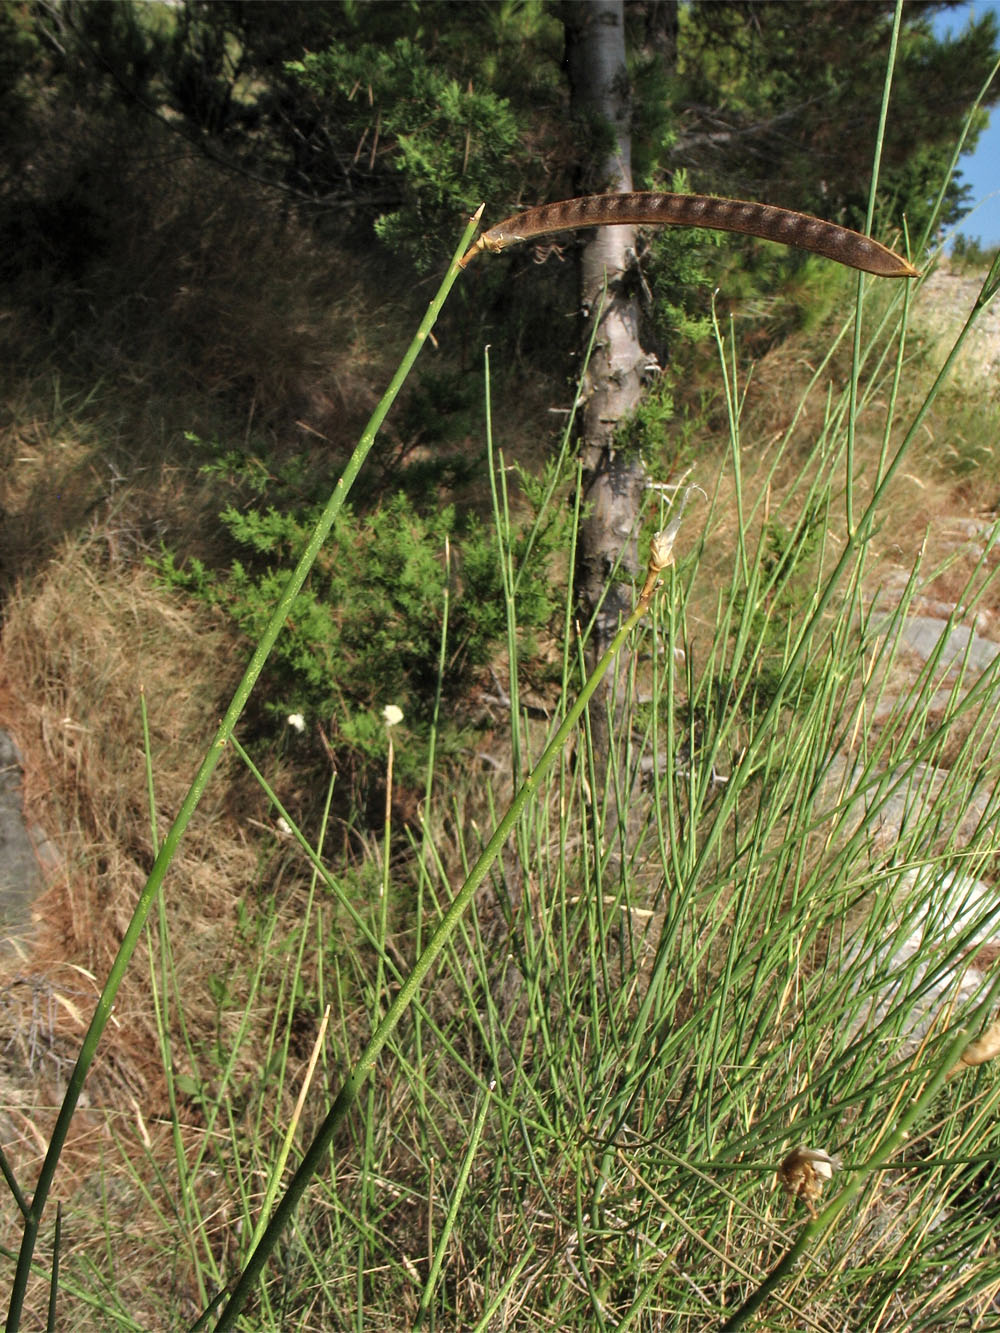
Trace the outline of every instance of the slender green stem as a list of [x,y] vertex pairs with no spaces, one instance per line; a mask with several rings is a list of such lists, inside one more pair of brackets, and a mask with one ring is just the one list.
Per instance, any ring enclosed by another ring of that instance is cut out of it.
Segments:
[[[986,306],[1000,291],[1000,261],[999,257],[987,276],[972,310],[903,439],[876,486],[856,528],[848,536],[842,552],[805,621],[785,666],[783,680],[792,680],[806,657],[811,639],[849,566],[870,534],[880,507],[942,386],[947,380],[965,342]],[[691,875],[694,880],[707,864],[729,817],[735,808],[747,774],[758,761],[761,751],[768,743],[779,712],[785,703],[784,689],[778,688],[758,719],[755,736],[745,748],[719,803],[717,817],[697,852]],[[659,972],[655,972],[640,1009],[638,1022],[645,1024],[656,993]],[[663,951],[656,969],[666,966],[669,955]],[[638,1088],[631,1090],[625,1100],[627,1107],[638,1093]]]
[[[177,1194],[184,1235],[190,1251],[200,1299],[204,1301],[208,1297],[203,1264],[198,1261],[197,1238],[200,1228],[192,1210],[194,1194],[188,1187],[189,1160],[185,1150],[176,1080],[177,1062],[174,1052],[174,1020],[180,1035],[180,1044],[190,1055],[190,1042],[182,1004],[172,1007],[174,964],[164,895],[161,891],[156,897],[159,967],[150,930],[147,945],[149,961],[150,997],[159,1043],[169,1109],[169,1121],[178,1185]],[[151,844],[154,858],[160,851],[159,827],[151,741],[145,689],[140,687],[140,710]]]
[[51,1270],[48,1309],[46,1328],[48,1333],[54,1333],[57,1328],[57,1315],[59,1280],[59,1270],[61,1253],[62,1209],[61,1203],[57,1204],[53,1248],[53,1256]]
[[471,1333],[485,1333],[501,1303],[505,1300],[513,1289],[521,1280],[522,1271],[535,1254],[534,1246],[529,1243],[529,1247],[521,1255],[516,1262],[500,1288],[485,1307],[481,1316]]
[[458,260],[465,251],[478,224],[481,208],[468,223],[450,266],[390,384],[367,425],[320,518],[299,561],[285,587],[210,746],[158,854],[118,950],[74,1066],[40,1172],[24,1230],[8,1308],[6,1333],[18,1331],[40,1222],[83,1086],[124,976],[171,861],[298,594],[371,449],[377,433],[416,360],[460,271]]
[[24,1217],[28,1217],[30,1213],[30,1205],[19,1186],[11,1166],[6,1156],[0,1147],[0,1172],[13,1196],[18,1208]]
[[[425,905],[425,893],[430,883],[430,864],[432,857],[431,816],[435,794],[434,781],[437,741],[441,710],[443,684],[447,665],[451,576],[451,555],[450,544],[446,536],[444,547],[445,580],[442,600],[441,627],[433,709],[429,733],[424,793],[414,929],[414,955],[418,958],[422,949]],[[420,1077],[424,1077],[423,1030],[423,1016],[419,1006],[414,1015],[414,1062]],[[426,1149],[426,1139],[422,1132],[423,1145]]]
[[[256,1249],[252,1251],[216,1326],[216,1333],[232,1328],[312,1177],[324,1166],[335,1134],[351,1110],[380,1053],[414,999],[422,983],[447,944],[526,807],[537,797],[542,783],[621,648],[648,608],[653,586],[648,583],[630,616],[626,619],[585,684],[532,771],[528,774],[487,844],[396,995],[343,1086],[303,1158]],[[205,1315],[192,1326],[191,1333],[205,1327]]]
[[942,178],[940,189],[925,223],[924,231],[918,241],[916,249],[918,254],[929,246],[932,238],[939,230],[941,225],[941,217],[948,189],[955,175],[959,162],[965,151],[965,143],[974,123],[975,116],[982,104],[993,82],[1000,73],[1000,59],[999,57],[990,70],[976,97],[968,109],[964,124],[954,146],[951,160],[947,169]]
[[879,1170],[906,1139],[912,1127],[932,1103],[970,1040],[969,1032],[961,1028],[949,1043],[934,1075],[869,1160],[864,1171],[859,1173],[830,1203],[822,1212],[804,1224],[795,1242],[785,1253],[761,1284],[733,1314],[720,1326],[719,1333],[732,1333],[741,1328],[785,1277],[791,1272],[796,1262],[834,1222],[865,1185],[871,1172]]
[[419,1328],[429,1308],[461,1203],[466,1189],[471,1168],[481,1138],[496,1082],[491,1082],[475,1120],[444,1225],[435,1250],[434,1256],[422,1295],[416,1319],[413,1326],[414,1332]]
[[391,724],[387,723],[388,746],[386,774],[382,869],[379,893],[378,944],[373,1005],[373,1013],[377,1016],[381,1010],[383,989],[385,978],[385,953],[388,930],[388,904],[390,884],[390,863],[392,847],[391,811],[393,786],[394,746]]
[[[849,405],[847,423],[846,462],[846,521],[849,534],[854,532],[855,447],[859,380],[861,368],[862,320],[864,297],[864,278],[859,274],[857,288],[852,370],[849,389]],[[866,220],[866,233],[870,235],[873,226],[882,151],[888,115],[889,99],[895,65],[903,8],[903,0],[896,0],[895,15],[885,76]]]

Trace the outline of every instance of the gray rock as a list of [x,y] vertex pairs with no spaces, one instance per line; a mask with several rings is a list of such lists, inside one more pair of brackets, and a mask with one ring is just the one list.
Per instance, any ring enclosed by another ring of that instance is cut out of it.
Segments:
[[857,1026],[873,1027],[889,1017],[895,1034],[909,1051],[921,1042],[935,1021],[957,1016],[982,994],[990,969],[1000,956],[1000,904],[994,887],[955,872],[925,869],[902,872],[891,888],[892,903],[877,933],[877,948],[871,949],[873,934],[869,923],[862,925],[846,946],[846,961],[852,969],[852,990],[867,997]]
[[22,760],[14,741],[6,732],[0,731],[0,948],[9,949],[15,940],[22,939],[30,933],[32,904],[42,888],[44,877],[36,847],[25,825],[22,796]]
[[[969,671],[982,672],[992,665],[1000,655],[1000,645],[977,634],[965,625],[955,625],[949,630],[947,621],[937,616],[909,616],[900,623],[897,630],[900,648],[926,661],[933,655],[942,639],[944,643],[938,662],[941,668],[955,671],[964,665]],[[876,633],[884,633],[890,628],[890,616],[874,616],[872,626]]]
[[[883,855],[897,844],[914,822],[925,819],[929,810],[936,806],[949,778],[949,770],[920,762],[877,775],[870,774],[860,763],[853,763],[839,753],[830,762],[824,775],[817,803],[818,810],[830,811],[840,805],[839,830],[841,836],[851,836],[863,823],[867,826],[873,851]],[[975,787],[945,822],[946,829],[957,823],[955,835],[960,844],[969,842],[982,824],[993,829],[996,824],[996,799],[992,785],[985,780]]]

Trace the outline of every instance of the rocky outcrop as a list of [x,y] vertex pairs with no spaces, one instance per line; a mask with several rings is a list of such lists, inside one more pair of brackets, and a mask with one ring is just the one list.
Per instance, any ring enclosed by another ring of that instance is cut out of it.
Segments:
[[36,839],[25,823],[22,794],[23,762],[16,744],[7,732],[0,731],[0,949],[7,952],[21,943],[30,935],[33,904],[43,885],[44,875]]
[[878,948],[871,950],[872,922],[864,923],[847,945],[846,960],[855,992],[868,998],[862,1021],[867,1028],[880,1028],[908,1051],[919,1045],[935,1023],[947,1022],[953,1012],[961,1012],[982,996],[992,968],[1000,956],[1000,903],[992,886],[956,872],[927,868],[902,872],[886,896],[877,930]]

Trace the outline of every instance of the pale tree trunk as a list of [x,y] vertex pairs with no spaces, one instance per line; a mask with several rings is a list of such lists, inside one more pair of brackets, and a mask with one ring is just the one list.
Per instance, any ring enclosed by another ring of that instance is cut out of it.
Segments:
[[[644,367],[651,361],[639,344],[639,303],[636,285],[627,274],[637,241],[633,226],[600,227],[588,233],[581,260],[581,299],[589,321],[600,318],[586,380],[581,443],[587,501],[592,509],[580,532],[577,590],[582,615],[589,620],[606,589],[611,572],[621,556],[621,574],[637,574],[640,568],[636,537],[644,496],[645,470],[636,455],[624,456],[612,446],[616,427],[634,410],[640,399]],[[566,0],[560,11],[566,30],[566,53],[574,118],[586,123],[601,122],[612,128],[614,146],[602,161],[585,164],[580,192],[629,191],[632,187],[630,143],[630,107],[622,0]],[[615,583],[604,598],[591,643],[592,655],[600,655],[613,636],[623,614],[631,610],[631,592],[627,583]],[[598,752],[607,756],[606,698],[599,698],[591,712]]]

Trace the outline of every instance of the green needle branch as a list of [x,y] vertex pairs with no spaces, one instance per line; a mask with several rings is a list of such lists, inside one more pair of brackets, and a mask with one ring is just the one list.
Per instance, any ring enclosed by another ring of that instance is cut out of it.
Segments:
[[[646,579],[631,615],[624,621],[535,766],[513,798],[512,802],[394,999],[337,1096],[237,1282],[215,1328],[218,1333],[232,1328],[311,1179],[323,1168],[334,1136],[349,1114],[378,1057],[473,900],[475,894],[529,803],[537,797],[543,780],[570,737],[594,693],[627,639],[648,610],[662,571],[672,564],[672,547],[679,524],[677,519],[653,538]],[[194,1333],[208,1325],[209,1310],[189,1330]]]
[[794,1244],[789,1248],[763,1281],[734,1313],[720,1327],[717,1333],[736,1333],[793,1270],[795,1265],[832,1225],[863,1188],[871,1173],[882,1168],[906,1139],[911,1129],[932,1104],[970,1040],[969,1032],[959,1029],[947,1047],[935,1073],[899,1120],[895,1128],[852,1181],[815,1217],[804,1224]]

